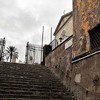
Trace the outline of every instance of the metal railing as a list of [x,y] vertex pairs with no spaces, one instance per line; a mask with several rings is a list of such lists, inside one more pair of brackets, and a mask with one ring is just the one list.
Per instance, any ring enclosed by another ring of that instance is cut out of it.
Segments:
[[[43,47],[42,49],[41,45],[38,45],[32,44],[28,42],[27,41],[26,49],[25,60],[28,65],[29,61],[33,62],[32,63],[32,64],[37,63],[41,63],[41,62],[43,58],[41,57],[41,53],[43,56]],[[37,56],[38,56],[38,57],[37,58]]]

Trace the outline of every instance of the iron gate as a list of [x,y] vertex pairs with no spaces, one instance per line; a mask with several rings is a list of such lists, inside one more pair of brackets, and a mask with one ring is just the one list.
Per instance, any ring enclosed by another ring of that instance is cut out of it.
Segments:
[[25,60],[27,64],[40,64],[42,62],[43,58],[43,49],[41,45],[38,45],[32,44],[28,42],[27,41],[26,50]]

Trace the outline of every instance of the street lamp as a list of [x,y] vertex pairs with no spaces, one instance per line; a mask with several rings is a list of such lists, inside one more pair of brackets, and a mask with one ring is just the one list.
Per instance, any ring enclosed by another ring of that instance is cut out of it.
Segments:
[[28,64],[28,52],[29,46],[29,42],[27,42],[26,49],[26,64]]
[[62,41],[62,40],[66,39],[67,36],[67,38],[70,37],[64,34],[61,34],[60,38],[59,39],[61,43]]
[[61,43],[63,38],[61,36],[59,39]]
[[0,52],[1,50],[0,55],[0,62],[2,60],[4,55],[3,56],[4,52],[5,45],[6,41],[5,43],[5,38],[3,38],[0,42],[1,48]]

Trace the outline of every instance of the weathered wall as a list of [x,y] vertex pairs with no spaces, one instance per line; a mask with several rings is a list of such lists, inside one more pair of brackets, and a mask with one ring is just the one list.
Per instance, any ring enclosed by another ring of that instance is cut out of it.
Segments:
[[100,100],[100,53],[95,55],[94,55],[88,58],[82,60],[78,62],[72,64],[73,67],[71,81],[72,79],[71,83],[72,81],[71,86],[71,90],[75,92],[74,93],[78,98],[78,100]]
[[45,61],[45,65],[62,81],[66,87],[70,89],[74,94],[77,99],[78,100],[99,100],[100,96],[100,63],[99,58],[100,60],[100,53],[94,55],[77,62],[76,63],[72,63],[72,49],[71,47],[67,49],[65,49],[65,45],[66,41],[60,45],[46,57]]
[[100,60],[100,53],[87,57],[82,60],[72,63],[72,59],[70,58],[75,58],[85,53],[90,51],[90,45],[88,31],[93,28],[100,23],[100,0],[73,0],[73,6],[74,4],[73,11],[73,32],[73,49],[71,48],[66,49],[68,50],[64,50],[65,41],[64,43],[60,45],[46,57],[46,66],[48,66],[53,71],[55,75],[59,77],[66,86],[67,87],[71,89],[76,97],[77,97],[77,100],[100,100]]
[[75,58],[75,57],[85,53],[86,52],[88,52],[90,48],[89,39],[88,30],[92,29],[93,28],[99,23],[100,23],[100,0],[73,0],[73,16],[74,28],[73,39],[74,37],[73,44],[73,58]]
[[67,85],[67,87],[70,87],[70,83],[71,75],[70,77],[71,73],[70,75],[71,71],[71,59],[72,53],[71,55],[72,49],[71,47],[70,47],[66,49],[65,48],[65,43],[68,41],[66,41],[61,44],[50,53],[45,59],[45,64],[48,68],[49,66],[50,71],[51,69],[53,73],[59,78],[60,78],[63,83]]
[[[90,41],[88,31],[96,26],[100,23],[100,0],[73,0],[73,34],[73,43],[72,58],[75,58],[85,53],[90,51]],[[78,100],[99,100],[100,98],[100,66],[99,68],[100,64],[99,58],[100,60],[100,54],[97,54],[83,60],[79,61],[75,63],[73,63],[72,68],[73,66],[71,81],[71,86],[72,92],[73,90],[75,94],[78,98]]]

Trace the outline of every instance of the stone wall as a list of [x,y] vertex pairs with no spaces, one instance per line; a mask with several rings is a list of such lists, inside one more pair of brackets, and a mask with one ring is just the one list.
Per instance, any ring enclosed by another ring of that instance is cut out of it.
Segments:
[[[100,100],[100,70],[100,63],[99,58],[100,60],[100,54],[98,53],[93,55],[90,52],[91,48],[90,47],[90,39],[88,31],[95,27],[96,26],[100,23],[100,0],[73,0],[73,34],[73,45],[72,54],[73,62],[72,67],[71,82],[71,89],[74,93],[76,97],[77,95],[78,100]],[[78,60],[81,59],[83,60],[75,62],[74,60]],[[84,56],[84,59],[82,59],[82,56]],[[93,56],[88,56],[90,55],[91,55]],[[86,58],[87,55],[88,57]],[[97,52],[99,52],[98,50]]]
[[60,79],[66,87],[70,89],[74,94],[77,99],[78,100],[99,100],[100,96],[100,63],[99,58],[100,60],[100,55],[99,51],[97,54],[92,54],[92,55],[90,54],[84,57],[86,58],[82,59],[79,61],[73,63],[72,60],[72,47],[70,47],[66,49],[65,48],[65,44],[69,41],[67,40],[65,41],[56,48],[50,53],[46,56],[45,61],[45,65]]
[[72,53],[71,54],[72,50],[72,47],[70,47],[66,49],[65,50],[65,45],[67,42],[68,41],[73,37],[71,35],[71,37],[62,43],[51,52],[45,59],[45,64],[48,68],[49,67],[50,70],[60,79],[61,79],[61,80],[65,85],[66,83],[68,88],[70,86],[70,82],[71,76],[70,77],[71,69],[71,61],[72,57],[71,59]]
[[[77,98],[77,100],[100,100],[100,51],[90,53],[90,42],[89,35],[88,31],[95,27],[96,26],[100,23],[100,0],[73,0],[73,27],[73,48],[64,49],[65,43],[68,41],[66,41],[61,44],[46,57],[46,66],[50,68],[58,78],[60,78],[63,83],[72,91]],[[83,57],[79,55],[84,55]],[[73,59],[73,63],[72,61],[72,57]],[[75,59],[73,58],[77,58],[78,59]]]
[[93,28],[100,23],[100,0],[73,0],[73,20],[74,24],[73,39],[73,58],[74,58],[87,52],[90,50],[89,36],[88,31]]
[[100,57],[100,53],[93,55],[80,61],[73,63],[72,66],[73,66],[71,78],[71,89],[74,93],[77,96],[78,100],[99,100],[100,98],[100,60],[99,62]]

